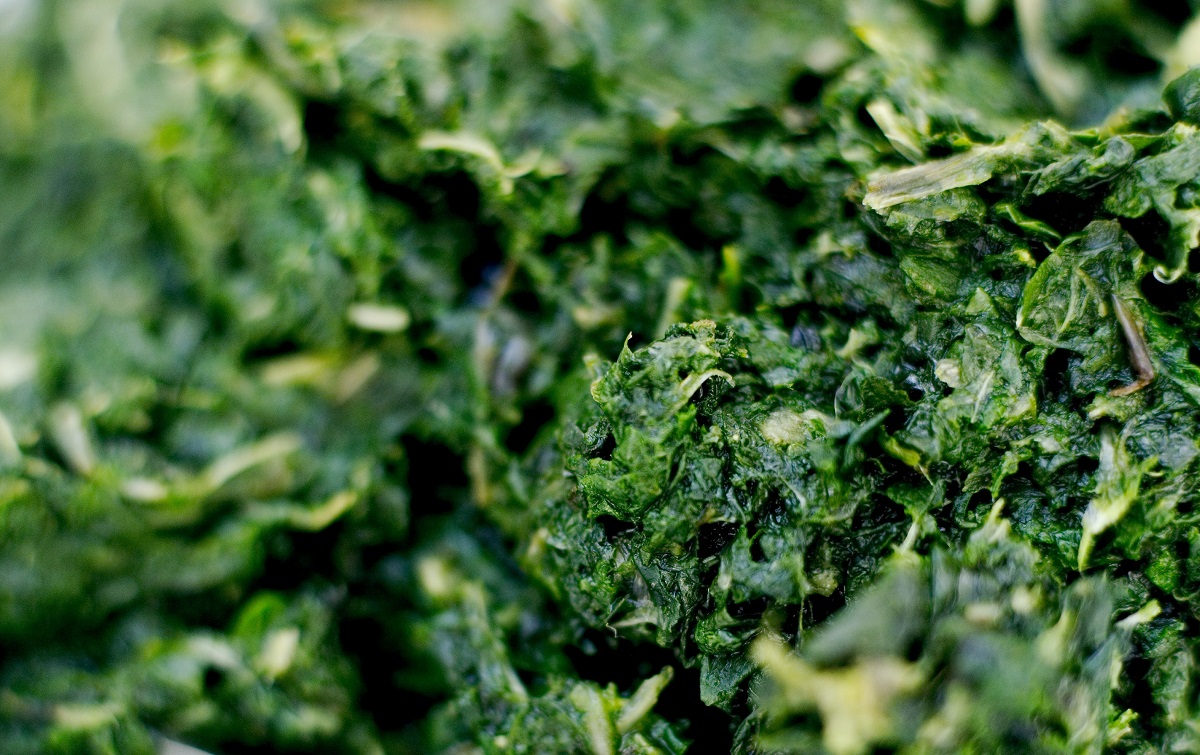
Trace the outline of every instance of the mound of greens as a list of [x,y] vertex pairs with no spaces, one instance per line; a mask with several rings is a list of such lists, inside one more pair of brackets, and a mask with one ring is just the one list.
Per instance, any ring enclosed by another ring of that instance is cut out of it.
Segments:
[[1200,751],[1200,268],[1200,30],[1188,3],[1109,0],[753,0],[516,0],[512,2],[205,2],[20,0],[0,4],[0,703],[0,750],[13,754],[466,753],[1143,753]]

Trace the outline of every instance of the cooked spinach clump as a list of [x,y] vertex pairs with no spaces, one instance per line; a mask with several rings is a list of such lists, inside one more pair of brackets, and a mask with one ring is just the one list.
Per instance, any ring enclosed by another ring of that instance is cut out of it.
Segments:
[[1200,275],[1200,26],[1187,2],[992,0],[603,0],[215,2],[25,0],[0,4],[0,685],[0,751],[17,754],[578,753],[582,755],[1200,752]]

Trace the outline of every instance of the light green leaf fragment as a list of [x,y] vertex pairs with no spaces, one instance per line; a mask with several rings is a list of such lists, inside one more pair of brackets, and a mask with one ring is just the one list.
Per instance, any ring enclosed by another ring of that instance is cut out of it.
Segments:
[[300,630],[295,627],[288,627],[272,631],[264,641],[262,649],[255,660],[255,667],[267,678],[273,680],[284,674],[292,666],[299,648],[300,636]]
[[850,360],[854,359],[865,347],[873,345],[878,342],[877,334],[861,330],[857,328],[851,328],[850,332],[848,333],[846,343],[836,351],[837,356],[843,359]]
[[26,351],[14,350],[0,350],[0,391],[6,391],[28,382],[36,376],[38,363],[35,354]]
[[258,442],[236,449],[214,461],[205,471],[202,480],[207,491],[214,491],[236,476],[252,468],[276,459],[287,456],[299,449],[301,442],[299,436],[293,433],[284,432],[269,436]]
[[1023,52],[1038,86],[1059,112],[1068,117],[1073,114],[1086,94],[1087,78],[1083,70],[1076,64],[1059,54],[1051,37],[1047,24],[1052,5],[1046,0],[1015,0],[1015,10]]
[[363,330],[387,333],[401,332],[407,328],[411,319],[409,312],[402,307],[371,303],[359,303],[349,307],[347,311],[347,318],[354,325]]
[[1053,122],[1036,122],[1012,134],[1002,144],[976,146],[962,153],[894,171],[875,174],[869,181],[863,203],[867,208],[880,212],[899,204],[936,195],[949,190],[983,184],[1001,170],[1016,172],[1030,170],[1052,162],[1059,157],[1063,146],[1069,143],[1069,133],[1060,125]]
[[1134,613],[1120,620],[1117,625],[1123,629],[1131,630],[1154,619],[1162,613],[1161,606],[1157,600],[1151,600],[1140,609]]
[[159,502],[167,498],[170,492],[166,485],[157,480],[143,477],[134,477],[124,481],[121,485],[121,493],[126,497],[132,500],[144,503],[154,503]]
[[57,725],[66,729],[83,731],[100,728],[108,725],[118,716],[125,711],[122,705],[114,703],[101,703],[97,704],[61,704],[54,707],[53,714],[54,720]]
[[616,724],[617,732],[623,735],[639,723],[650,711],[656,703],[661,692],[673,678],[674,672],[672,667],[666,666],[658,674],[643,681],[625,704],[619,716]]
[[866,106],[868,112],[883,132],[885,136],[895,149],[906,158],[915,163],[925,159],[925,152],[922,146],[922,135],[914,123],[897,109],[891,101],[884,98],[877,98]]
[[759,430],[765,439],[774,444],[781,445],[800,444],[827,435],[827,427],[835,422],[832,418],[819,411],[810,409],[803,412],[798,412],[791,409],[778,409],[763,419],[759,426]]
[[418,148],[429,151],[445,151],[454,152],[478,158],[495,174],[499,182],[500,193],[507,195],[513,191],[513,181],[506,168],[500,152],[492,142],[476,134],[464,132],[427,131],[418,139]]
[[1191,67],[1200,65],[1200,16],[1194,16],[1181,30],[1174,46],[1167,56],[1166,65],[1163,71],[1163,83],[1168,82],[1183,74]]
[[570,700],[583,715],[589,739],[589,744],[593,755],[613,755],[613,743],[614,735],[608,713],[598,692],[590,684],[580,683],[573,688],[570,694]]
[[995,171],[999,161],[1008,148],[1004,145],[976,147],[961,154],[876,176],[868,183],[868,191],[863,201],[864,205],[873,210],[881,211],[898,204],[935,195],[951,189],[979,185],[990,179]]
[[358,502],[359,494],[354,491],[342,491],[333,495],[324,503],[319,506],[310,509],[297,507],[289,516],[290,523],[296,528],[308,531],[318,531],[324,529],[352,508]]
[[163,738],[159,742],[157,751],[158,755],[211,755],[205,751],[170,739]]
[[903,445],[893,437],[888,436],[882,440],[882,446],[887,452],[907,465],[919,471],[923,471],[923,466],[921,462],[921,456],[919,452]]
[[49,416],[50,434],[58,450],[74,472],[83,475],[89,474],[96,465],[95,453],[81,411],[77,406],[67,403],[60,403],[54,407]]
[[1130,709],[1126,709],[1117,717],[1109,723],[1106,733],[1106,743],[1110,748],[1119,742],[1133,733],[1133,724],[1138,720],[1138,715]]
[[441,601],[450,600],[456,595],[460,582],[459,576],[442,557],[429,555],[422,558],[417,562],[416,569],[419,583],[422,589],[427,595],[435,600]]
[[[678,321],[678,313],[692,287],[692,281],[683,277],[674,277],[669,281],[663,307],[655,331],[657,339],[665,335],[670,326]],[[731,255],[725,253],[726,259]]]
[[319,385],[335,367],[333,358],[328,355],[321,355],[306,353],[299,353],[272,359],[265,363],[259,373],[263,382],[271,387],[284,386]]
[[0,461],[11,463],[19,461],[22,456],[21,450],[11,425],[7,418],[0,411]]
[[752,649],[753,657],[780,688],[780,702],[790,710],[814,709],[821,714],[824,747],[834,755],[857,755],[870,751],[873,744],[887,743],[896,728],[891,712],[896,701],[919,687],[923,680],[922,673],[916,665],[886,656],[866,659],[846,668],[821,670],[789,652],[781,642],[763,637],[755,642]]
[[1126,450],[1124,438],[1116,436],[1110,429],[1101,434],[1101,448],[1094,495],[1083,516],[1082,525],[1083,529],[1078,554],[1078,568],[1081,572],[1086,568],[1097,536],[1119,522],[1128,512],[1137,497],[1144,474],[1157,462],[1154,458],[1136,465]]
[[681,382],[679,389],[682,399],[673,411],[681,409],[703,384],[712,377],[722,377],[732,388],[735,384],[733,377],[726,372],[718,369],[713,369],[689,375]]
[[954,359],[940,359],[935,366],[935,376],[942,382],[951,388],[959,388],[962,384],[961,365],[959,361]]
[[964,15],[967,21],[971,26],[980,27],[986,25],[994,18],[1000,7],[1001,3],[997,0],[964,0]]

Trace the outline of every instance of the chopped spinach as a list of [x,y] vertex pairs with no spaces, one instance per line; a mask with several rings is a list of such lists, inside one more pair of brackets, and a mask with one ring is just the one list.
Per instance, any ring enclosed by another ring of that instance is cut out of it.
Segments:
[[0,750],[15,753],[564,753],[1189,752],[1200,750],[1200,273],[1200,26],[1188,3],[1108,0],[752,0],[538,0],[197,2],[20,0],[0,5],[0,675]]

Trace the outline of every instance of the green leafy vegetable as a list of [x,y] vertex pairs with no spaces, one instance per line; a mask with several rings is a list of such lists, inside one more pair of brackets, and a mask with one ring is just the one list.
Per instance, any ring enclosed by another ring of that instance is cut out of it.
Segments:
[[1186,2],[940,0],[707,3],[694,0],[169,3],[32,1],[0,4],[0,599],[0,750],[16,753],[556,753],[1185,752],[1196,751],[1200,573],[1200,279],[1190,258],[1200,241],[1199,23]]

